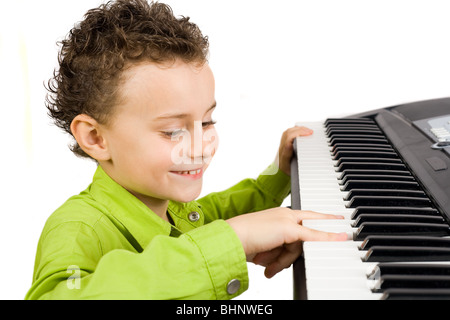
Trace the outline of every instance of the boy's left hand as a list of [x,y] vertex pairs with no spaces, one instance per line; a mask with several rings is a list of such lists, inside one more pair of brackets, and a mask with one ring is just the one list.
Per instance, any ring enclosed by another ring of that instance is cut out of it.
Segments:
[[310,129],[305,127],[299,127],[295,126],[286,130],[283,134],[281,140],[280,145],[277,156],[278,158],[278,168],[288,175],[290,175],[290,164],[293,153],[293,142],[296,137],[301,136],[307,136],[312,134],[314,132]]

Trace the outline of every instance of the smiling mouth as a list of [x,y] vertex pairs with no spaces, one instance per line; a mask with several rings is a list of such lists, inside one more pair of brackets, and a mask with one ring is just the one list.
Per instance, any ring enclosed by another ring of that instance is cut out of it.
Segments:
[[179,175],[190,177],[200,177],[202,175],[203,171],[201,168],[196,170],[182,171],[169,171],[172,173]]
[[176,171],[174,172],[180,174],[184,174],[188,175],[186,174],[192,175],[199,174],[201,171],[201,169],[197,169],[199,170],[183,171]]

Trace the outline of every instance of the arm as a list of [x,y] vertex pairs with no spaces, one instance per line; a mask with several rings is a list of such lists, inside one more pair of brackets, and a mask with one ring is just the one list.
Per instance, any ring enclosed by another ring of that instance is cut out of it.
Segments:
[[279,206],[290,192],[290,177],[283,172],[273,163],[256,179],[245,179],[232,187],[224,191],[211,193],[196,201],[202,206],[202,210],[205,214],[206,223],[219,219],[228,219],[237,215],[263,210]]
[[[247,270],[245,256],[240,242],[226,221],[220,220],[205,226],[199,227],[176,238],[163,235],[154,237],[142,253],[119,249],[113,250],[103,255],[101,242],[96,231],[83,223],[77,222],[64,223],[50,231],[40,245],[38,252],[34,283],[25,299],[230,299],[246,290],[248,286]],[[238,279],[241,285],[238,291],[232,294],[227,293],[227,284],[233,279]]]
[[275,162],[270,165],[257,179],[247,179],[224,191],[220,192],[212,193],[198,200],[199,204],[203,207],[203,211],[205,215],[206,222],[213,221],[217,219],[228,219],[232,217],[246,213],[250,213],[280,206],[290,192],[290,163],[293,152],[293,142],[296,137],[311,135],[313,131],[304,127],[293,127],[286,130],[282,135]]

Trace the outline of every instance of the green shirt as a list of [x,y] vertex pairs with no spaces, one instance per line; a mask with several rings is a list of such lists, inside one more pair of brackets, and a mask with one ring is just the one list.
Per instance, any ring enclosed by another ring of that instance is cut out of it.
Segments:
[[[257,211],[280,205],[290,191],[289,177],[279,170],[275,175],[261,175],[256,179],[247,179],[224,191],[210,194],[198,200],[187,203],[169,202],[168,210],[172,224],[160,218],[139,200],[113,180],[98,166],[92,182],[85,191],[69,199],[49,217],[42,232],[37,249],[32,286],[25,299],[230,299],[240,294],[248,288],[246,257],[238,237],[225,220],[239,214]],[[273,170],[272,164],[267,170]]]

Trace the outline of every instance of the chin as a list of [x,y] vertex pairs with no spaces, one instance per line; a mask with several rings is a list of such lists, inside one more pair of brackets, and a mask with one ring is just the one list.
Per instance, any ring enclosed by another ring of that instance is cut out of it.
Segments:
[[201,190],[202,189],[191,192],[181,192],[175,196],[174,196],[172,200],[179,202],[185,203],[193,201],[197,199],[201,192]]

